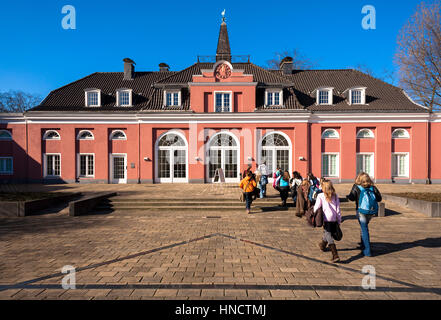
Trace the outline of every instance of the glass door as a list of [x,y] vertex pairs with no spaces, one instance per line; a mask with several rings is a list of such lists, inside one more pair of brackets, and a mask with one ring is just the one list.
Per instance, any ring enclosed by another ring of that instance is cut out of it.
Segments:
[[121,184],[127,183],[127,168],[126,155],[111,155],[111,177],[112,183]]

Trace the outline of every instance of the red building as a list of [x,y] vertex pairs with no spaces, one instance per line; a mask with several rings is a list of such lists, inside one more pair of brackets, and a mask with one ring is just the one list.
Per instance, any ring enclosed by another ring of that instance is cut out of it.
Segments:
[[223,168],[227,182],[237,182],[248,164],[255,165],[265,160],[272,171],[277,167],[291,171],[298,170],[303,176],[308,172],[340,182],[352,182],[359,171],[366,171],[379,183],[412,183],[441,182],[441,166],[436,165],[441,159],[441,116],[413,102],[403,90],[355,70],[293,70],[292,58],[283,59],[279,70],[266,70],[250,62],[248,57],[231,56],[226,23],[220,27],[216,56],[204,62],[198,58],[198,62],[179,72],[171,71],[164,62],[156,72],[135,72],[133,60],[124,59],[124,72],[97,72],[51,92],[40,105],[22,114],[0,114],[0,180],[4,182],[131,183],[163,183],[167,182],[198,183],[211,182],[217,168]]

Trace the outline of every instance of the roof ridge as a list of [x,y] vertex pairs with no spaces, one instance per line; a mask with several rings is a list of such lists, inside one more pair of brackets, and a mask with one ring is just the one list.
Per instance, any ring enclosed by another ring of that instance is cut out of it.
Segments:
[[198,64],[200,63],[198,62],[195,63],[184,69],[180,71],[178,71],[171,75],[155,82],[154,81],[155,85],[157,83],[161,83],[161,82],[166,80],[173,76],[174,76],[183,72],[193,67]]

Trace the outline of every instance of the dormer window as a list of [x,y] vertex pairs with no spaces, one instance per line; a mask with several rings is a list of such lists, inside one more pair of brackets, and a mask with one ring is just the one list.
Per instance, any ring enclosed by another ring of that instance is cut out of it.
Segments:
[[117,106],[122,106],[120,107],[128,106],[132,106],[132,90],[128,89],[121,89],[117,91]]
[[165,98],[164,96],[165,102],[165,106],[180,106],[181,104],[181,94],[179,90],[167,90],[165,93]]
[[317,95],[316,100],[318,105],[332,105],[333,103],[333,88],[319,88],[321,89],[317,89]]
[[348,98],[350,106],[351,105],[355,105],[359,104],[361,105],[365,104],[365,92],[366,88],[353,88],[349,90]]
[[86,106],[89,107],[97,107],[101,106],[101,91],[97,89],[86,89],[85,92],[85,98]]
[[282,91],[277,89],[276,90],[272,89],[273,90],[270,89],[266,91],[266,96],[265,105],[268,106],[278,106],[282,105],[282,100],[283,102],[282,95]]

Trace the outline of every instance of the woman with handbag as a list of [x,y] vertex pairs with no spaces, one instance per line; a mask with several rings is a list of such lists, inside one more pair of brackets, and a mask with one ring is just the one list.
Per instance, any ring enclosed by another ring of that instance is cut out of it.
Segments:
[[323,224],[324,232],[323,239],[319,245],[320,249],[324,252],[328,244],[332,253],[332,257],[331,261],[335,263],[340,261],[334,240],[340,240],[342,235],[340,227],[341,221],[341,211],[339,198],[334,189],[332,182],[328,180],[324,180],[322,184],[323,193],[318,194],[316,202],[314,206],[314,211],[317,211],[321,207],[323,211]]
[[243,199],[245,200],[246,206],[246,210],[247,214],[250,214],[251,206],[253,199],[254,191],[257,186],[257,184],[254,175],[251,171],[248,171],[247,176],[240,182],[239,187],[242,189],[243,193]]

